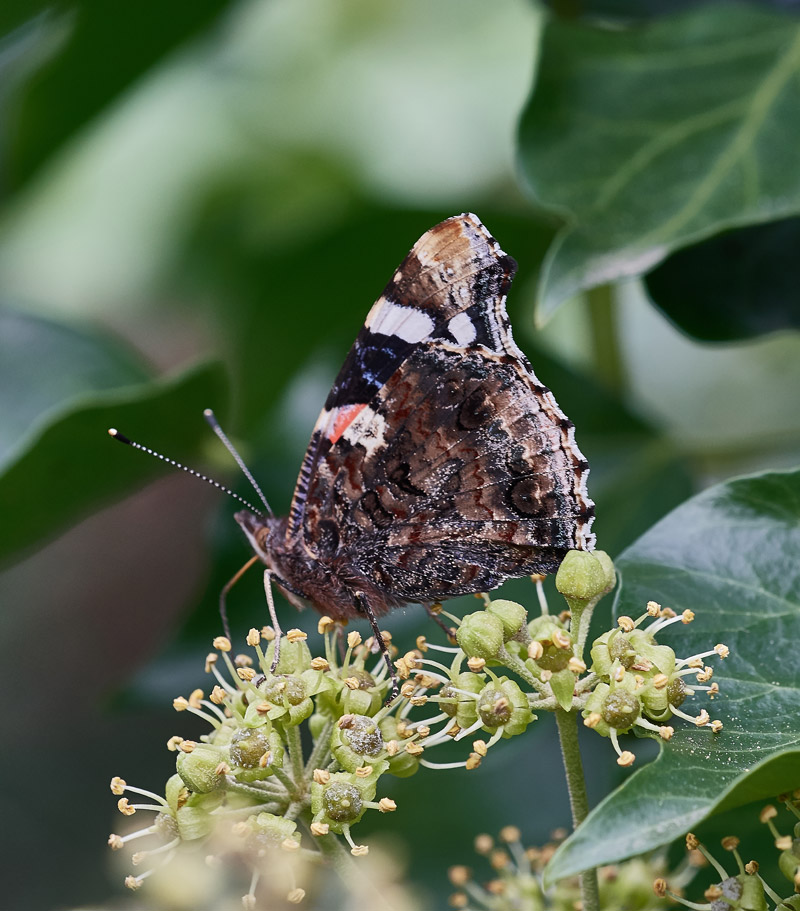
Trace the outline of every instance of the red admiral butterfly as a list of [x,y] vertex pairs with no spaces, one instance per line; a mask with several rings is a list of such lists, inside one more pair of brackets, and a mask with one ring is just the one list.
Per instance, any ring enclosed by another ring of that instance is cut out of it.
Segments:
[[235,516],[268,573],[280,589],[298,608],[309,604],[336,620],[361,615],[368,618],[392,671],[375,618],[402,603],[430,604],[450,597],[494,589],[508,578],[555,571],[568,549],[593,549],[593,504],[585,490],[589,466],[575,443],[573,427],[513,340],[504,301],[517,267],[475,215],[463,214],[440,223],[420,238],[374,304],[330,392],[315,427],[299,474],[288,518],[265,517],[244,509]]

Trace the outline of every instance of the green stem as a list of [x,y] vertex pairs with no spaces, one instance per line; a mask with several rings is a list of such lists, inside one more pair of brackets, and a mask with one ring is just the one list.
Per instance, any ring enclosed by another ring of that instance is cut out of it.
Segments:
[[592,342],[594,365],[597,374],[606,387],[618,394],[624,393],[626,386],[625,368],[619,341],[617,310],[613,285],[607,284],[590,289],[587,294]]
[[285,728],[287,746],[292,772],[292,777],[295,783],[295,792],[298,796],[304,794],[306,788],[305,775],[305,770],[300,730],[298,725],[292,725]]
[[[555,712],[564,767],[567,781],[574,828],[578,827],[588,815],[589,808],[578,738],[577,716],[575,712],[566,712],[559,707]],[[596,868],[591,868],[581,874],[582,911],[600,911],[598,882]]]
[[318,738],[317,738],[304,770],[304,775],[308,776],[312,775],[315,769],[323,767],[330,761],[330,739],[333,729],[334,721],[331,720],[326,722]]

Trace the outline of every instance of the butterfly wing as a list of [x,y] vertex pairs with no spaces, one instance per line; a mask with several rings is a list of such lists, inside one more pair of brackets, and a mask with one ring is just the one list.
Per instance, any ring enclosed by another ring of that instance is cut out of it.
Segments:
[[505,310],[505,295],[515,267],[475,216],[465,215],[446,221],[422,237],[373,308],[321,414],[298,485],[302,501],[295,521],[309,551],[326,561],[337,557],[397,601],[431,601],[495,587],[508,577],[554,570],[570,547],[591,548],[593,506],[584,488],[588,466],[575,445],[572,427],[512,340]]

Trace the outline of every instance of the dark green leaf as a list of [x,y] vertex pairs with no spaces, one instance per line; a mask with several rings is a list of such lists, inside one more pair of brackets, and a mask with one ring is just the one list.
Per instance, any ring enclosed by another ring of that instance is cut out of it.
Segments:
[[699,339],[711,341],[729,341],[756,336],[784,329],[800,329],[800,219],[794,218],[727,232],[676,252],[646,277],[647,291],[659,308],[687,333]]
[[[660,636],[684,657],[724,642],[732,653],[723,663],[712,661],[722,694],[706,708],[725,725],[720,735],[676,723],[676,733],[653,762],[631,775],[622,787],[605,799],[555,855],[549,874],[554,880],[594,865],[613,862],[671,841],[714,812],[772,796],[800,785],[800,666],[795,655],[800,628],[800,472],[756,475],[716,486],[679,507],[630,547],[616,563],[622,579],[615,605],[617,613],[638,616],[651,598],[680,612],[688,608],[696,612],[696,622]],[[705,702],[699,697],[685,703],[683,709],[696,712]]]
[[549,252],[541,277],[538,317],[545,320],[564,299],[580,291],[624,277],[644,274],[674,250],[728,228],[794,215],[800,210],[800,177],[795,150],[800,142],[800,122],[794,115],[800,103],[800,22],[777,12],[739,5],[710,6],[625,31],[594,29],[583,25],[552,21],[545,30],[537,87],[524,114],[520,128],[521,164],[538,202],[563,214],[568,222]]
[[205,365],[165,381],[153,381],[141,363],[116,340],[7,310],[0,312],[0,515],[0,559],[6,559],[48,539],[105,502],[164,471],[162,464],[112,444],[105,431],[115,425],[134,438],[158,440],[159,446],[177,458],[196,458],[210,434],[201,414],[203,407],[222,407],[226,397],[226,381],[220,365]]

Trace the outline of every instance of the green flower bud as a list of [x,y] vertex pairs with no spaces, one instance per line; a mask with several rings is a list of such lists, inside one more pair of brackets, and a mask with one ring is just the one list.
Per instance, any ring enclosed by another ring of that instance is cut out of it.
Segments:
[[778,861],[779,868],[781,872],[789,881],[794,882],[796,874],[800,868],[800,860],[796,854],[791,849],[781,852]]
[[224,776],[217,771],[221,758],[219,750],[200,744],[190,753],[179,752],[176,765],[178,773],[189,790],[196,793],[206,793],[216,790],[224,783]]
[[641,715],[641,703],[638,697],[621,686],[609,692],[603,701],[600,713],[604,721],[611,727],[617,730],[624,731],[628,730]]
[[311,787],[311,807],[315,822],[327,823],[334,834],[341,834],[345,826],[351,826],[360,820],[367,808],[366,804],[374,799],[376,787],[375,776],[364,779],[350,773],[332,773],[326,783],[314,781]]
[[309,730],[313,739],[316,741],[321,735],[330,718],[324,714],[319,712],[312,714],[309,720]]
[[477,705],[477,713],[483,723],[484,728],[493,733],[500,727],[503,727],[503,738],[509,738],[523,732],[534,719],[526,695],[514,681],[503,677],[488,684],[482,689]]
[[569,600],[581,602],[588,602],[602,595],[607,589],[608,582],[607,569],[607,564],[600,562],[591,552],[579,550],[571,550],[565,556],[557,572],[555,581],[557,590]]
[[300,843],[300,835],[297,831],[297,825],[294,821],[262,811],[256,816],[249,817],[246,821],[251,831],[246,835],[247,847],[254,851],[280,847],[287,839]]
[[456,639],[459,645],[468,657],[479,657],[487,660],[497,658],[504,642],[504,628],[503,623],[499,617],[486,611],[478,611],[464,617],[456,632]]
[[587,719],[591,715],[599,716],[600,720],[592,727],[600,736],[608,737],[610,732],[609,726],[602,718],[602,711],[605,700],[610,692],[610,685],[604,682],[600,682],[591,693],[582,712],[583,719]]
[[575,675],[567,666],[553,674],[549,681],[551,689],[560,707],[567,711],[571,710],[572,706],[576,680]]
[[331,736],[331,749],[338,762],[346,771],[353,772],[359,767],[370,765],[383,772],[389,766],[384,757],[384,743],[381,731],[376,721],[371,717],[359,715],[345,715],[340,719]]
[[165,798],[171,810],[174,812],[185,803],[189,796],[189,791],[180,775],[176,773],[169,778],[165,787]]
[[451,717],[455,717],[458,724],[461,728],[470,727],[477,719],[477,701],[456,691],[460,690],[479,694],[483,689],[485,682],[482,676],[471,672],[463,672],[455,677],[449,684],[445,684],[438,693],[441,700],[454,699],[456,702],[440,701],[439,705],[442,711]]
[[[273,674],[282,675],[300,673],[310,668],[312,659],[311,653],[305,640],[299,639],[291,642],[285,637],[281,639],[279,661]],[[275,650],[275,639],[269,645],[265,654],[265,668],[271,668]]]
[[[251,726],[257,726],[265,720],[278,721],[285,725],[298,725],[313,714],[314,706],[311,696],[320,688],[320,673],[309,669],[301,674],[268,676],[258,688],[263,695],[263,701],[253,700],[245,712],[244,722]],[[263,708],[265,704],[271,706],[264,715]]]
[[638,659],[648,661],[656,668],[655,672],[671,676],[675,669],[676,660],[674,651],[667,645],[657,645],[652,635],[645,630],[637,628],[625,634],[631,646],[635,651]]
[[593,555],[600,564],[604,572],[605,578],[605,587],[603,591],[604,594],[609,592],[616,586],[616,575],[614,563],[606,551],[598,550],[594,550]]
[[672,711],[669,705],[669,700],[668,687],[664,687],[659,689],[653,686],[649,686],[640,695],[644,714],[653,721],[659,723],[664,723],[672,717]]
[[357,688],[353,689],[340,678],[327,677],[328,689],[322,692],[317,702],[319,710],[334,718],[347,714],[374,715],[383,705],[385,699],[387,683],[377,683],[371,674],[363,668],[350,667],[343,675],[351,684],[353,680],[358,682]]
[[485,611],[498,617],[503,625],[503,638],[506,642],[516,637],[527,621],[527,612],[523,606],[513,601],[500,599],[492,601],[487,607]]
[[178,809],[175,817],[178,830],[181,840],[188,841],[203,838],[212,832],[217,822],[217,818],[212,812],[222,804],[224,794],[220,791],[205,795],[197,794],[190,797],[185,804]]

